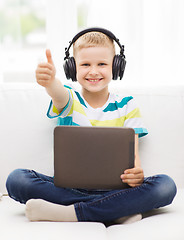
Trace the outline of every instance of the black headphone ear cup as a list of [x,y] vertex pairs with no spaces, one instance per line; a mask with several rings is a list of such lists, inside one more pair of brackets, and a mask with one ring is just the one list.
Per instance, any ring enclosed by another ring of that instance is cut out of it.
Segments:
[[65,60],[64,64],[63,65],[64,71],[67,79],[70,79],[70,73],[68,65],[68,60]]
[[126,63],[126,62],[123,56],[119,55],[115,55],[113,61],[112,69],[113,77],[112,76],[113,80],[117,80],[119,76],[121,81],[121,79],[122,79]]
[[72,81],[77,81],[76,76],[76,67],[75,60],[72,56],[71,58],[69,58],[66,60],[65,61],[64,66],[63,64],[65,74],[67,79],[72,79]]
[[120,69],[119,68],[119,55],[115,55],[113,60],[112,69],[112,76],[113,74],[112,78],[113,80],[117,80],[118,78]]
[[124,57],[123,56],[121,61],[120,68],[120,74],[119,72],[120,81],[123,77],[126,64],[126,61]]
[[72,81],[77,81],[76,76],[76,65],[74,57],[70,57],[72,58],[69,58],[68,64],[69,66],[70,74]]

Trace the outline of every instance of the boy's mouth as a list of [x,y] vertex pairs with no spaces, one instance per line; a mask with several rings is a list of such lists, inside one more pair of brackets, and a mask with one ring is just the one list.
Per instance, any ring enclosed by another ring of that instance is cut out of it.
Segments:
[[92,82],[98,82],[102,80],[102,78],[97,78],[99,79],[93,78],[86,78],[87,81]]

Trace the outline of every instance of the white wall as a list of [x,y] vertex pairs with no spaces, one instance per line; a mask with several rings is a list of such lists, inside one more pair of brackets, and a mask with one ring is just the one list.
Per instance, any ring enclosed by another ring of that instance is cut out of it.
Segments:
[[[57,70],[57,74],[64,82],[65,78],[63,67],[64,49],[68,46],[69,42],[77,32],[77,3],[88,5],[86,28],[87,27],[97,26],[106,28],[113,32],[120,40],[121,43],[125,45],[125,52],[127,64],[123,80],[118,82],[125,85],[176,85],[184,84],[183,60],[184,52],[184,0],[115,0],[111,1],[101,0],[46,0],[47,8],[47,29],[47,47],[51,49]],[[31,67],[32,71],[36,68],[38,56],[35,56],[35,60]],[[0,59],[1,66],[5,65],[7,59]],[[25,76],[25,79],[32,78],[34,74],[30,73],[30,75]],[[28,64],[25,60],[23,70],[25,70]],[[2,71],[0,71],[0,81],[2,81]],[[42,56],[45,57],[45,53],[43,50]],[[8,72],[7,77],[12,76]],[[21,74],[18,77],[24,78]],[[119,52],[118,46],[116,51]],[[8,65],[6,64],[6,70]]]
[[90,9],[88,19],[88,25],[91,26],[97,25],[103,27],[109,28],[121,40],[122,44],[125,44],[125,52],[127,59],[127,65],[124,77],[124,81],[129,84],[137,85],[142,84],[150,85],[155,84],[163,85],[166,84],[184,84],[183,62],[184,48],[184,0],[121,0],[105,1],[91,0]]
[[57,76],[61,78],[61,79],[65,78],[63,68],[63,61],[65,54],[65,47],[68,47],[69,43],[69,42],[73,37],[74,34],[77,33],[77,14],[76,1],[74,0],[47,0],[47,23],[46,21],[47,29],[46,27],[47,35],[47,47],[50,48],[53,56],[54,61],[57,71]]

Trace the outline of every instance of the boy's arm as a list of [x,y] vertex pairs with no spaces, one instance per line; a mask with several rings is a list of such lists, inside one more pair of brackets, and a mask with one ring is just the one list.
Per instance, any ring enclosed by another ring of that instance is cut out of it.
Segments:
[[46,88],[47,93],[51,96],[53,104],[57,109],[60,113],[66,105],[69,99],[69,95],[68,91],[63,85],[60,80],[56,79],[55,79],[51,85],[47,87]]
[[134,168],[125,170],[123,174],[120,176],[123,182],[127,183],[129,186],[134,187],[139,186],[143,183],[144,179],[144,173],[142,167],[141,169],[141,164],[139,156],[138,145],[138,134],[136,134],[135,137],[135,164]]
[[56,71],[52,58],[50,50],[46,50],[47,63],[42,63],[38,65],[36,71],[36,75],[37,83],[45,88],[47,92],[50,96],[52,98],[52,102],[59,112],[63,111],[62,110],[66,105],[69,99],[69,94],[67,90],[60,81],[56,77],[55,79]]

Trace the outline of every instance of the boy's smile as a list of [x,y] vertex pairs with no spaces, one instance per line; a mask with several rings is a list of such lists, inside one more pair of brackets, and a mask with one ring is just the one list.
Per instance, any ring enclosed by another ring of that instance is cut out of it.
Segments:
[[80,84],[81,84],[82,88],[83,96],[87,93],[101,93],[108,94],[108,85],[110,82],[112,78],[112,65],[113,57],[114,57],[112,49],[109,47],[90,47],[86,48],[79,49],[75,57],[77,70],[77,79]]

